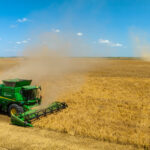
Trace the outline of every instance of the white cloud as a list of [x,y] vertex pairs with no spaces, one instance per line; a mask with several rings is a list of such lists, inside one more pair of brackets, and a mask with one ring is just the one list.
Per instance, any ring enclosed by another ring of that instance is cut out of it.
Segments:
[[77,36],[83,36],[83,33],[79,32],[75,34],[77,34]]
[[123,45],[124,44],[118,43],[114,43],[109,40],[99,39],[98,42],[112,47],[122,47]]
[[17,19],[17,22],[22,23],[28,21],[28,19],[27,18],[23,18],[21,19]]
[[111,42],[109,40],[99,39],[99,43],[110,44]]
[[22,43],[28,43],[28,41],[27,40],[23,40]]
[[57,33],[61,31],[58,29],[56,29],[55,32],[57,32]]
[[19,45],[22,43],[18,41],[18,42],[15,43]]
[[113,42],[112,47],[121,47],[124,46],[120,43],[114,43]]
[[28,43],[29,41],[29,39],[21,41],[17,41],[16,43],[17,45],[24,44]]
[[59,33],[60,31],[60,29],[52,29],[53,32]]

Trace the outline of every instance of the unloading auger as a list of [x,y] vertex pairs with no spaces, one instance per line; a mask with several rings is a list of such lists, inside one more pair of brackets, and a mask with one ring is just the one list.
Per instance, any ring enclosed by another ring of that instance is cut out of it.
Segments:
[[27,126],[32,127],[32,121],[38,119],[43,116],[54,113],[62,109],[65,109],[67,106],[68,105],[64,102],[53,102],[51,105],[44,109],[39,110],[37,109],[32,109],[36,106],[40,105],[42,100],[42,96],[40,96],[40,92],[41,88],[40,86],[34,86],[30,85],[32,81],[33,80],[17,79],[10,79],[8,80],[3,80],[3,82],[4,83],[0,84],[0,109],[5,112],[7,112],[10,117],[11,115],[11,122],[12,124],[26,127]]

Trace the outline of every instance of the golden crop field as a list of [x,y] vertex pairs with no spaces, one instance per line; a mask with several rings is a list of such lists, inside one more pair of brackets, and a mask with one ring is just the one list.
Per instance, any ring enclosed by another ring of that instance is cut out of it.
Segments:
[[81,86],[76,91],[72,90],[68,90],[57,98],[58,101],[64,101],[68,104],[68,108],[56,114],[50,115],[33,123],[37,127],[64,132],[73,135],[80,135],[84,137],[91,137],[99,140],[126,145],[133,145],[138,148],[150,148],[150,63],[140,60],[130,59],[132,60],[118,59],[106,59],[104,60],[96,58],[87,58],[87,63],[94,63],[95,67],[93,66],[90,71],[82,72],[82,76],[85,76],[85,80]]
[[[55,80],[48,80],[52,82],[47,84],[47,79],[43,80],[43,85],[46,84],[45,89],[47,86],[50,94],[52,91],[54,100],[60,101],[64,101],[68,104],[68,108],[57,113],[41,118],[33,123],[35,127],[33,128],[24,128],[11,125],[8,117],[2,113],[0,116],[0,149],[10,149],[17,150],[21,149],[25,150],[30,149],[34,150],[39,149],[45,150],[50,149],[54,150],[59,149],[78,150],[76,149],[88,150],[86,149],[93,150],[127,150],[135,150],[150,149],[150,102],[150,62],[133,59],[111,59],[89,58],[74,58],[74,59],[78,65],[85,65],[89,66],[80,70],[79,69],[75,70],[68,76]],[[11,69],[13,72],[13,67],[19,64],[22,59],[10,58],[0,59],[0,73],[1,75],[4,71],[7,76],[7,70]],[[45,103],[48,104],[49,100]],[[14,75],[15,77],[15,70]]]

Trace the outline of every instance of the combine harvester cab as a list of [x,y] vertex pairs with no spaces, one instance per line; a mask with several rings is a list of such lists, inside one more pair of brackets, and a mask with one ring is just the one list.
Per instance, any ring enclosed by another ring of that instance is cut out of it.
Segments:
[[48,114],[55,112],[59,110],[67,107],[67,105],[65,103],[55,102],[46,108],[41,110],[37,110],[33,109],[32,108],[41,104],[42,98],[40,95],[41,86],[31,86],[31,84],[32,80],[16,79],[11,79],[9,80],[3,80],[3,84],[0,84],[0,109],[5,112],[7,112],[10,117],[11,115],[11,120],[12,124],[18,125],[21,126],[32,126],[31,121],[37,119],[38,119],[42,116],[46,116]]

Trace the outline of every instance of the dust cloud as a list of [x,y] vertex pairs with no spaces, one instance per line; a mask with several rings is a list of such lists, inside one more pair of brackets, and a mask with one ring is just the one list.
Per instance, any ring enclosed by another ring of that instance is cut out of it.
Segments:
[[[42,102],[42,106],[45,106],[56,100],[56,99],[64,93],[69,91],[71,90],[75,90],[79,89],[82,84],[84,83],[85,79],[84,73],[88,71],[90,67],[86,62],[82,61],[76,61],[76,59],[69,57],[74,49],[74,42],[68,39],[63,36],[57,35],[53,33],[46,33],[39,37],[36,42],[33,42],[33,44],[25,48],[23,52],[23,57],[18,65],[8,70],[1,75],[1,80],[6,79],[16,78],[27,79],[32,79],[33,81],[32,85],[41,85],[42,89],[42,94],[43,98]],[[83,51],[80,49],[78,49],[78,51]],[[79,44],[78,47],[80,47]]]
[[134,37],[133,41],[134,55],[139,57],[143,60],[146,61],[150,61],[150,45],[148,41],[146,40],[144,39],[146,38],[140,38],[137,36],[135,37]]

